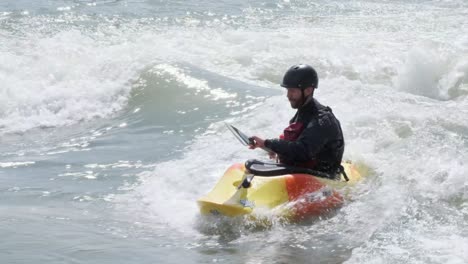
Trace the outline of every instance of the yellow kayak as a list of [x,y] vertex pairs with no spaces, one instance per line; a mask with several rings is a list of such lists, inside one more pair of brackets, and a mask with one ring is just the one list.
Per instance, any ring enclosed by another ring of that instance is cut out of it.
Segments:
[[197,201],[202,215],[221,215],[231,217],[250,215],[254,217],[256,211],[271,211],[276,216],[289,221],[298,221],[311,216],[318,216],[341,206],[344,200],[343,194],[338,191],[346,186],[353,185],[363,177],[352,163],[347,162],[342,164],[345,172],[332,178],[323,176],[311,175],[309,171],[295,170],[283,166],[279,164],[263,163],[252,159],[244,164],[235,164],[230,167],[211,191]]

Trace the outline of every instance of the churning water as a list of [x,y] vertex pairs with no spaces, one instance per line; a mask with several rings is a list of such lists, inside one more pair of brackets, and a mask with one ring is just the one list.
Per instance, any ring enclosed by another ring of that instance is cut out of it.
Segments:
[[[6,0],[0,3],[0,263],[401,263],[468,263],[468,2],[461,0],[363,1],[304,1],[300,0],[264,1],[75,0],[47,1]],[[342,124],[346,141],[345,158],[366,164],[373,172],[352,191],[352,198],[335,216],[310,223],[287,225],[277,224],[265,230],[248,229],[242,222],[220,225],[214,233],[201,231],[195,200],[211,188],[229,165],[251,158],[265,158],[264,153],[244,149],[223,126],[226,120],[249,133],[276,138],[294,113],[278,83],[287,68],[295,63],[309,63],[319,71],[320,83],[316,96],[322,103],[331,106]]]

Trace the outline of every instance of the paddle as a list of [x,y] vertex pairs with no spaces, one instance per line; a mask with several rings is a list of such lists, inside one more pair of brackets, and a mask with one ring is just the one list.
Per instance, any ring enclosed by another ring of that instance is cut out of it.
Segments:
[[[225,122],[226,127],[230,130],[235,137],[245,146],[251,146],[255,145],[255,144],[254,140],[250,137],[246,135],[237,128]],[[265,147],[262,147],[263,150],[269,153],[274,152],[270,149]]]

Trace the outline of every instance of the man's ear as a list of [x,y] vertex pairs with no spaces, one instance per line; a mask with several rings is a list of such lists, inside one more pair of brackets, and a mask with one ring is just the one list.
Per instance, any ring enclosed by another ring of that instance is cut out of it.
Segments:
[[313,94],[314,90],[314,89],[313,87],[309,87],[304,90],[304,95],[307,97],[312,94]]

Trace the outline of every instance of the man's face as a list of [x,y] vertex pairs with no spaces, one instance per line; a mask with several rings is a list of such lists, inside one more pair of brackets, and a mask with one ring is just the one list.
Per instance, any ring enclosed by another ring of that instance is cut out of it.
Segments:
[[297,88],[287,88],[287,97],[289,101],[292,108],[295,109],[299,108],[302,104],[302,94],[301,89]]

